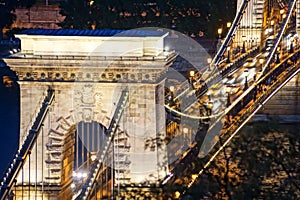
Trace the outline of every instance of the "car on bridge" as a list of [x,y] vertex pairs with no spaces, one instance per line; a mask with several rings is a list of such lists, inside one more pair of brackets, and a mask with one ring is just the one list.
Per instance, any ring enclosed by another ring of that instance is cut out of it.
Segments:
[[237,84],[228,84],[230,85],[226,85],[227,89],[227,90],[229,93],[230,94],[235,94],[239,92],[240,90],[240,86]]
[[255,58],[248,58],[245,62],[243,66],[247,68],[251,68],[256,67],[256,66],[258,62],[259,61]]

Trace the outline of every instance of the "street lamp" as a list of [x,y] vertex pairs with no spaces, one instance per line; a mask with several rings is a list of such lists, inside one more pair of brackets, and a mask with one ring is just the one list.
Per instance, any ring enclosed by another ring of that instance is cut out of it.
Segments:
[[229,63],[230,63],[230,46],[228,46],[227,49],[228,55],[227,53],[227,58],[226,62]]
[[170,88],[170,92],[171,98],[173,101],[174,95],[174,90],[175,90],[174,86],[170,86],[169,90]]
[[290,43],[290,48],[289,53],[293,53],[294,52],[293,43],[294,38],[292,37],[291,36]]
[[243,44],[241,53],[246,53],[246,49],[245,44],[246,40],[246,36],[242,36],[242,38]]
[[218,32],[219,39],[221,39],[222,29],[223,28],[218,28],[217,32]]
[[186,127],[184,128],[183,129],[184,138],[188,138],[188,142],[191,142],[191,138],[189,136],[189,129]]
[[280,59],[279,55],[280,51],[280,47],[278,47],[275,55],[276,55],[275,62],[276,64],[280,63]]
[[177,199],[179,199],[180,195],[181,195],[179,191],[176,191],[174,194],[174,198]]
[[174,86],[170,86],[169,88],[170,94],[168,98],[169,98],[169,105],[170,107],[175,106],[176,106],[176,104],[174,100],[175,94],[174,96],[175,87]]
[[212,58],[210,57],[208,58],[207,59],[208,67],[208,71],[212,70],[211,69],[211,65],[210,67],[212,60]]
[[189,76],[190,83],[192,87],[193,90],[194,88],[194,84],[193,86],[194,82],[195,71],[191,70],[189,74],[190,78]]
[[97,158],[96,152],[91,152],[90,154],[90,158],[93,163]]
[[286,14],[284,13],[282,16],[283,20],[284,19],[286,18]]
[[247,78],[249,73],[247,69],[245,72],[244,70],[245,78],[244,90],[245,92],[248,88],[248,83]]
[[212,114],[213,102],[209,101],[207,105],[208,113],[208,115],[211,115]]
[[190,73],[190,77],[194,77],[195,73],[195,71],[191,70]]
[[218,34],[218,41],[217,46],[217,50],[218,52],[221,46],[221,40],[222,28],[220,28],[217,30]]
[[91,6],[94,4],[94,0],[91,0],[89,3],[90,7]]
[[282,21],[283,17],[283,15],[285,12],[284,8],[283,10],[282,8],[280,11],[280,21]]
[[227,22],[227,28],[230,28],[231,26],[231,22]]
[[229,107],[231,103],[230,98],[230,94],[231,88],[230,87],[226,87],[227,99],[226,107],[228,108]]
[[261,58],[260,57],[259,62],[261,66],[261,71],[263,67],[264,60],[265,59]]

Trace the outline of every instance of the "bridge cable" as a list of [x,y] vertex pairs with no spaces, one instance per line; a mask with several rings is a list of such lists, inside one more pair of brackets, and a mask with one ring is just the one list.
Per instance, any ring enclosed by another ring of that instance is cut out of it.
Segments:
[[[126,104],[128,100],[129,93],[127,89],[126,89],[121,92],[121,97],[120,97],[115,110],[113,117],[109,126],[107,130],[108,138],[108,140],[103,152],[99,152],[97,158],[94,162],[90,171],[87,179],[84,184],[84,185],[80,191],[73,199],[89,199],[90,196],[93,192],[93,190],[96,190],[96,178],[100,176],[101,166],[103,166],[104,160],[107,159],[108,149],[112,144],[113,146],[113,141],[115,133],[118,131],[118,125],[120,120]],[[107,169],[105,173],[106,180],[108,180],[108,171]],[[106,190],[108,186],[106,183]]]
[[[244,0],[237,13],[234,19],[233,23],[228,32],[225,38],[225,40],[222,44],[216,55],[214,57],[211,64],[207,67],[211,68],[211,66],[217,66],[220,64],[221,60],[222,57],[225,52],[227,47],[232,40],[232,39],[236,32],[240,24],[240,22],[244,14],[250,0]],[[165,105],[166,108],[171,110],[171,111],[181,115],[185,115],[184,113],[176,111],[168,106],[169,105]],[[189,90],[187,89],[186,89],[180,94],[176,95],[175,99],[181,96],[186,92]],[[193,116],[189,116],[193,118],[203,119],[207,119],[207,117],[202,117],[204,116],[199,117]],[[201,77],[194,82],[199,83],[201,79]],[[212,72],[209,74],[213,74],[215,69],[215,67],[214,67]],[[182,84],[188,84],[188,82],[186,81]]]
[[[23,167],[28,157],[29,160],[29,171],[30,169],[30,155],[33,148],[34,144],[36,144],[37,138],[43,123],[48,113],[50,105],[53,101],[54,97],[54,89],[49,88],[43,102],[41,107],[26,137],[22,145],[17,152],[14,158],[7,169],[5,174],[1,180],[0,187],[0,200],[5,200],[8,195],[9,195],[13,185],[16,179],[19,174],[20,170],[22,170],[22,197],[24,194],[24,171]],[[29,172],[29,192],[30,190],[30,170]]]

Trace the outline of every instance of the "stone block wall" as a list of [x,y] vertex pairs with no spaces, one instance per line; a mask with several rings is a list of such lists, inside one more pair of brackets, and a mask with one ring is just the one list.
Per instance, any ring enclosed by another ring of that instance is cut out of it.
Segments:
[[280,115],[300,115],[300,74],[298,74],[292,79],[282,88],[280,90],[276,95],[272,97],[268,103],[260,110],[258,114]]

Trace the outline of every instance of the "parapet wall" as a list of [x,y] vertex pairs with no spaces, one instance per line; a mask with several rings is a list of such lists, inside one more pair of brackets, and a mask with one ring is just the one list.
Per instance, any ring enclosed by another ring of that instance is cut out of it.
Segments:
[[260,110],[258,114],[280,115],[300,115],[300,74],[298,74],[292,79],[282,88],[280,90],[276,95],[272,97],[268,103]]

